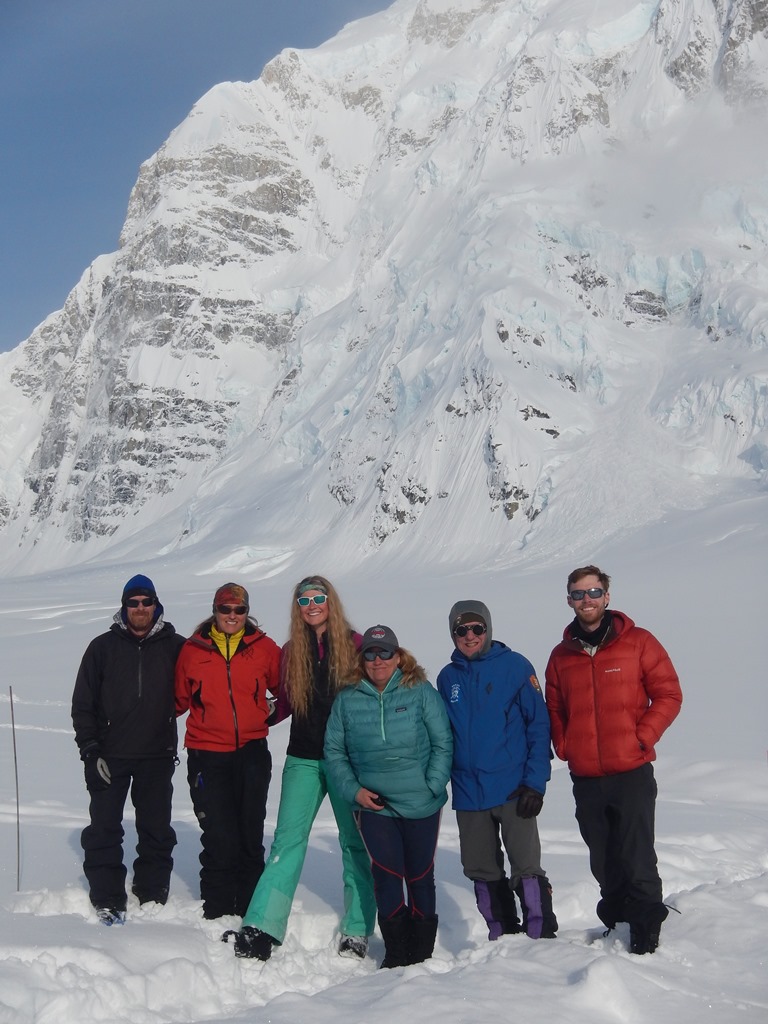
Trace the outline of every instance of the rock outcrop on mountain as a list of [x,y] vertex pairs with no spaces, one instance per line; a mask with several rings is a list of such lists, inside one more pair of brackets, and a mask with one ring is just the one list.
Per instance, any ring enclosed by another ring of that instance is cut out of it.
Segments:
[[364,556],[385,546],[455,558],[461,537],[474,534],[494,559],[536,543],[543,554],[654,519],[667,508],[704,506],[729,490],[764,484],[768,467],[768,148],[763,123],[768,80],[768,2],[723,0],[597,3],[589,25],[567,0],[399,0],[386,12],[353,24],[316,51],[283,51],[253,83],[225,83],[211,90],[138,173],[118,251],[95,260],[65,302],[17,350],[0,359],[3,435],[0,445],[0,526],[6,567],[24,567],[36,549],[68,563],[140,537],[148,523],[158,524],[167,550],[216,529],[226,532],[228,509],[252,507],[250,544],[268,536],[275,547],[318,544]]

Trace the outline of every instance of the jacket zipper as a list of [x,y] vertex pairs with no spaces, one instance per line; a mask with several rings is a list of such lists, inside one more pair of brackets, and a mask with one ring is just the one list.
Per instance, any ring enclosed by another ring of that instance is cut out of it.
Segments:
[[384,718],[384,705],[383,700],[385,691],[380,691],[366,679],[363,683],[370,695],[377,699],[379,706],[379,710],[380,732],[382,740],[386,743],[387,739],[386,734]]
[[[598,712],[598,690],[596,684],[596,678],[595,661],[596,657],[601,650],[606,637],[604,637],[596,646],[589,650],[582,644],[580,645],[582,653],[589,657],[590,661],[593,695],[593,702],[595,709],[595,721],[597,724]],[[595,741],[598,760],[601,770],[605,773],[602,761],[601,748],[599,732],[596,725]]]
[[227,633],[226,645],[227,653],[225,660],[226,664],[228,690],[230,701],[232,707],[235,739],[235,749],[239,749],[239,727],[236,707],[232,685],[231,669],[230,662],[230,652],[229,648],[230,642],[230,638]]

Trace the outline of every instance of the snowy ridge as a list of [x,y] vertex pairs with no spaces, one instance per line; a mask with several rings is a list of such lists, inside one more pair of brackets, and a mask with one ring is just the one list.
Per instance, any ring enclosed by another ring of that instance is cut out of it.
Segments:
[[[258,83],[226,83],[210,91],[139,173],[118,252],[95,260],[63,307],[1,361],[0,526],[5,568],[26,572],[140,546],[147,525],[157,524],[158,550],[194,549],[207,535],[232,531],[232,509],[253,509],[242,540],[283,560],[299,546],[354,564],[378,551],[455,563],[464,548],[450,539],[473,527],[493,561],[552,555],[577,532],[584,544],[656,519],[668,509],[705,507],[764,485],[768,465],[766,327],[768,320],[768,144],[759,120],[768,88],[768,43],[764,5],[692,0],[530,3],[525,0],[400,0],[387,11],[352,25],[316,51],[286,51],[268,65]],[[599,517],[591,507],[596,493],[605,499]]]

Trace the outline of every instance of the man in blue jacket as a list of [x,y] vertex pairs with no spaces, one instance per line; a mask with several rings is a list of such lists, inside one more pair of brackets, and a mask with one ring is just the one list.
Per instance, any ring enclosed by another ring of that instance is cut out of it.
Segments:
[[[451,777],[454,808],[457,814],[462,864],[465,876],[473,881],[478,908],[488,925],[490,941],[504,934],[525,931],[530,938],[554,938],[557,930],[550,884],[540,864],[541,850],[536,818],[542,807],[546,784],[550,777],[550,732],[548,712],[533,666],[527,659],[493,638],[490,610],[480,601],[466,600],[455,603],[449,615],[449,627],[455,648],[450,663],[438,674],[437,687],[445,702],[454,735],[454,751]],[[505,874],[502,842],[510,863],[510,877]],[[514,893],[519,898],[522,910],[522,927],[518,918]]]

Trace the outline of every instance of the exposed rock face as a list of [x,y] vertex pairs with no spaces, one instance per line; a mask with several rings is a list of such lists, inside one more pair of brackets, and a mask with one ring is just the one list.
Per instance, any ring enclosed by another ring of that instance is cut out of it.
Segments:
[[[637,499],[651,516],[668,477],[691,473],[692,501],[702,475],[766,475],[766,382],[747,355],[766,348],[766,246],[768,235],[765,168],[745,167],[741,180],[717,160],[723,138],[748,121],[768,89],[768,2],[681,0],[614,12],[605,4],[589,27],[574,21],[564,0],[423,0],[402,4],[312,52],[286,51],[269,64],[258,82],[221,85],[207,94],[138,175],[118,252],[95,260],[68,299],[3,365],[5,447],[0,450],[0,527],[17,563],[33,543],[128,536],[164,515],[167,544],[194,542],[194,526],[214,516],[216,487],[251,486],[261,498],[253,533],[291,529],[276,498],[290,485],[314,504],[316,537],[355,535],[361,555],[407,533],[430,539],[462,526],[462,495],[483,493],[490,544],[528,544],[534,527],[544,536],[560,485],[582,495],[587,523],[590,460],[615,456],[605,438],[630,446],[616,462],[620,490],[628,452],[654,468],[653,492]],[[711,148],[700,142],[710,124],[715,129]],[[617,530],[628,517],[618,509],[611,522]]]

